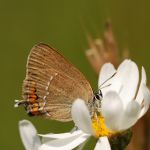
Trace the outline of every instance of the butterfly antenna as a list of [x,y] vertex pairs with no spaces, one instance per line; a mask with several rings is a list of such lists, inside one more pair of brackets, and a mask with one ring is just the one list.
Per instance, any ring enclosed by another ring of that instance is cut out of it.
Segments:
[[102,83],[99,87],[99,89],[100,89],[104,88],[102,86],[108,81],[115,76],[117,72],[116,72],[112,75]]
[[97,91],[98,91],[111,85],[112,84],[110,84],[103,86],[105,83],[115,76],[117,72],[116,72],[113,74],[107,79],[99,86]]
[[106,85],[102,87],[101,88],[100,90],[110,86],[112,84],[107,84],[109,85]]

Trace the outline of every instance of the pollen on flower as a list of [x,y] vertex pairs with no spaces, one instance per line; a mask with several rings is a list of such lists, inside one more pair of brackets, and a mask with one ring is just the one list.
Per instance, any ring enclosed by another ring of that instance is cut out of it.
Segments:
[[106,127],[104,118],[100,115],[96,117],[93,117],[92,120],[92,126],[96,134],[96,137],[100,137],[105,136],[109,137],[117,133],[111,131]]

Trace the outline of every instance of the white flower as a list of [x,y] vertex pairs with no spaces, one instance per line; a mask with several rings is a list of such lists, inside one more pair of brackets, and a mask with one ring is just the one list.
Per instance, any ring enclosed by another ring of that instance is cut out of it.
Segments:
[[41,144],[41,142],[39,136],[38,137],[37,132],[35,128],[30,121],[24,120],[23,120],[19,122],[19,128],[21,139],[26,150],[38,150]]
[[[97,119],[95,116],[91,118],[91,116],[86,105],[82,99],[77,99],[73,104],[71,112],[72,112],[72,117],[75,124],[79,129],[73,132],[64,133],[60,134],[52,134],[40,135],[43,139],[43,143],[41,144],[39,139],[33,126],[29,125],[33,132],[26,132],[28,125],[21,127],[20,129],[22,140],[27,150],[35,150],[35,147],[40,150],[71,150],[85,142],[91,135],[97,137],[98,141],[95,147],[95,150],[111,150],[110,145],[108,140],[109,136],[112,136],[129,128],[133,126],[147,111],[149,107],[150,103],[150,93],[146,85],[146,74],[144,69],[142,66],[142,71],[141,80],[139,84],[139,72],[137,66],[133,61],[129,60],[125,60],[118,68],[116,71],[114,67],[111,63],[104,64],[101,70],[99,80],[99,86],[102,91],[103,97],[101,105],[101,112],[97,114]],[[33,136],[29,136],[30,133]]]
[[106,64],[102,67],[99,79],[99,86],[108,78],[115,72],[116,72],[116,75],[102,86],[111,85],[107,87],[102,89],[103,97],[101,109],[102,109],[102,115],[105,119],[106,126],[111,130],[114,131],[120,131],[125,130],[133,126],[147,111],[149,107],[150,103],[150,93],[146,85],[146,75],[145,70],[142,66],[141,80],[139,84],[139,73],[137,65],[132,61],[130,60],[124,60],[118,68],[116,71],[115,69],[112,64],[108,63]]

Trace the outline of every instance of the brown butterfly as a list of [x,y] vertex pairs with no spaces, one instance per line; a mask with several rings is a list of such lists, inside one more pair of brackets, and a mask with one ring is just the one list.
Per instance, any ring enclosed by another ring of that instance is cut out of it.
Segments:
[[19,101],[16,101],[16,107],[23,104],[28,114],[33,116],[35,115],[39,115],[49,119],[52,119],[62,121],[68,121],[72,120],[71,117],[71,108],[73,101],[79,98],[83,99],[88,106],[94,106],[94,100],[101,100],[102,96],[101,91],[94,95],[91,87],[89,83],[81,72],[68,61],[60,54],[53,48],[45,44],[41,43],[36,45],[32,48],[30,53],[28,57],[27,66],[26,76],[23,82],[23,88],[22,92],[23,100]]

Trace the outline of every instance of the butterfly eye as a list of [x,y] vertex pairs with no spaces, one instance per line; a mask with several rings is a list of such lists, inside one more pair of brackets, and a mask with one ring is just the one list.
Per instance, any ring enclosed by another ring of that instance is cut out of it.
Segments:
[[96,94],[95,96],[97,100],[101,100],[102,96],[100,94]]

